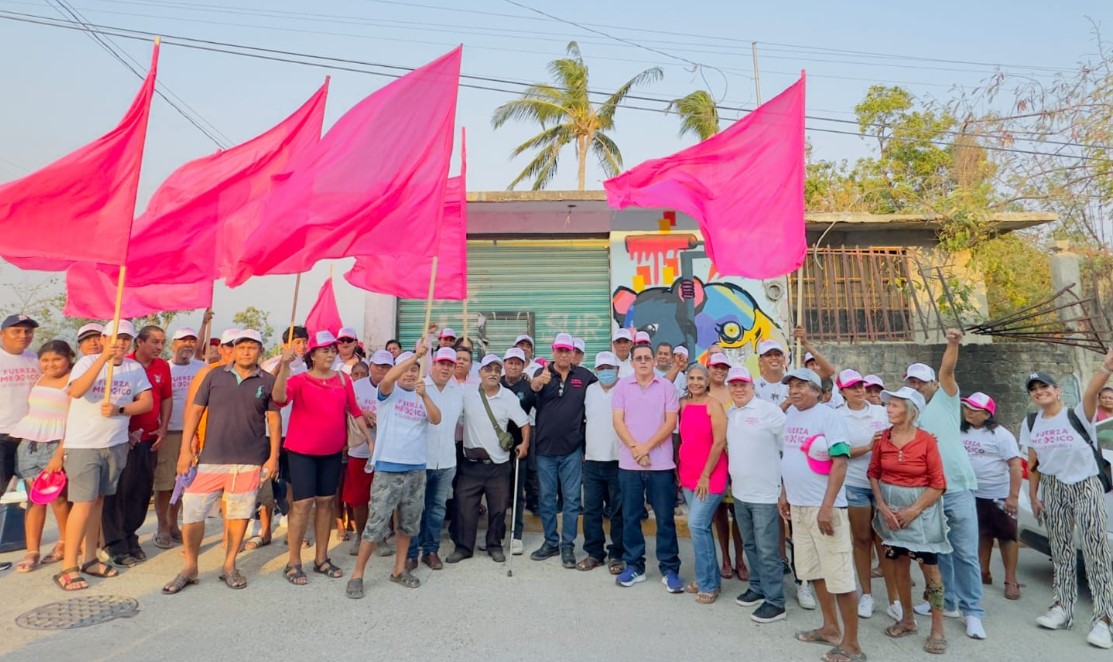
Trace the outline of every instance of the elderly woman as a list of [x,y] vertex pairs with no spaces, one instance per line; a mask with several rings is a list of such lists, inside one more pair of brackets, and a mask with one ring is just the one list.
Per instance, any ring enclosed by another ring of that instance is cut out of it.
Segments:
[[1096,435],[1092,424],[1099,393],[1113,371],[1113,351],[1109,351],[1086,388],[1080,403],[1073,410],[1063,407],[1060,388],[1054,378],[1043,372],[1033,373],[1026,382],[1030,398],[1040,410],[1022,423],[1020,441],[1029,453],[1029,489],[1033,515],[1042,521],[1048,533],[1053,562],[1052,607],[1035,621],[1039,626],[1049,629],[1071,628],[1077,597],[1075,531],[1083,539],[1078,543],[1083,552],[1088,582],[1094,605],[1090,631],[1086,640],[1092,645],[1107,649],[1113,647],[1110,624],[1113,615],[1113,553],[1108,539],[1104,490],[1097,473],[1110,470],[1097,462]]
[[1022,469],[1018,445],[1012,433],[998,424],[995,417],[996,405],[994,400],[984,393],[976,392],[962,399],[963,420],[960,426],[961,438],[977,477],[978,487],[975,493],[980,538],[979,553],[983,585],[993,584],[989,566],[994,540],[998,541],[1005,570],[1004,595],[1008,600],[1020,599],[1020,586],[1016,578],[1018,551],[1017,511]]
[[[919,562],[926,584],[925,594],[931,609],[931,632],[924,645],[925,653],[940,654],[947,650],[943,629],[944,591],[937,555],[951,552],[941,498],[946,486],[942,460],[935,437],[918,427],[916,422],[925,405],[923,396],[907,386],[895,391],[883,391],[882,396],[891,427],[878,435],[871,457],[868,473],[877,509],[873,525],[882,539],[892,581],[896,586],[902,605],[911,604],[911,561]],[[903,610],[902,619],[884,631],[887,636],[897,639],[917,632],[913,610]]]
[[711,604],[717,599],[721,584],[711,526],[712,519],[725,494],[728,474],[727,459],[723,452],[725,447],[727,422],[725,410],[720,401],[711,396],[709,389],[711,378],[707,369],[698,364],[690,365],[687,375],[687,394],[680,402],[680,433],[683,441],[679,451],[678,475],[689,507],[688,519],[696,565],[696,581],[689,584],[684,591],[696,594],[696,601],[701,604]]

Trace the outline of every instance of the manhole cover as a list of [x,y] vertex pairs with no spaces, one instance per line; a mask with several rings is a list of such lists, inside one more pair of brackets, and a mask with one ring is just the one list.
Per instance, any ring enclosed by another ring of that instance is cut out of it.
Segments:
[[106,622],[122,617],[132,617],[138,610],[138,601],[130,597],[118,596],[89,596],[74,598],[45,605],[24,613],[16,618],[16,624],[22,628],[41,630],[54,630],[79,628]]

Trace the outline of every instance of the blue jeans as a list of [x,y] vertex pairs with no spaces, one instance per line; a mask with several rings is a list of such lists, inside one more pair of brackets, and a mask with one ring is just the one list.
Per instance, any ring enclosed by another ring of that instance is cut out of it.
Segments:
[[943,507],[949,530],[947,537],[953,549],[953,554],[939,554],[939,565],[944,585],[946,610],[957,608],[965,615],[984,619],[984,610],[981,604],[983,593],[979,555],[979,533],[975,499],[973,491],[946,492],[943,496]]
[[785,608],[783,567],[779,549],[781,519],[776,504],[764,504],[743,502],[736,498],[734,504],[735,517],[743,540],[744,549],[750,569],[749,589],[764,596],[764,601],[781,609]]
[[640,524],[645,501],[648,501],[654,512],[657,527],[656,540],[656,554],[660,572],[664,575],[671,571],[679,574],[680,562],[674,515],[676,500],[675,474],[673,470],[631,470],[619,469],[619,482],[622,500],[624,562],[641,574],[645,572],[645,541]]
[[695,560],[696,579],[700,592],[712,593],[718,590],[721,584],[715,541],[710,527],[717,508],[726,495],[710,493],[702,500],[697,497],[694,491],[684,488],[683,493],[689,508],[688,521],[690,534]]
[[[537,469],[540,486],[540,506],[545,542],[551,546],[572,547],[577,536],[582,476],[582,454],[578,451],[565,455],[549,456],[541,455],[537,456]],[[559,480],[563,497],[563,517],[561,534],[558,540],[556,521],[557,509],[557,485]]]
[[419,547],[425,555],[439,551],[441,530],[446,516],[446,504],[456,471],[456,467],[441,469],[427,469],[423,511],[420,526],[420,535],[412,537],[408,550],[408,558],[417,559]]
[[[621,560],[623,555],[623,527],[618,462],[587,461],[583,463],[583,488],[584,496],[583,515],[584,551],[591,557],[601,561],[612,559]],[[610,505],[611,510],[610,523],[610,532],[611,544],[608,551],[605,547],[606,539],[603,528],[604,502]]]

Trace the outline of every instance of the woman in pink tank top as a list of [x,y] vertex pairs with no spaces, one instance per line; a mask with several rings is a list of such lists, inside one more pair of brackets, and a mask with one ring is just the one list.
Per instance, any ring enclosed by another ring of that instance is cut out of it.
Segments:
[[728,473],[725,453],[727,420],[723,406],[709,394],[710,379],[707,369],[697,364],[689,366],[687,377],[687,394],[680,402],[680,444],[678,474],[689,509],[688,522],[695,558],[697,579],[685,588],[685,592],[696,593],[696,601],[701,604],[709,604],[715,601],[720,591],[721,582],[715,545],[711,530],[712,519],[725,494]]

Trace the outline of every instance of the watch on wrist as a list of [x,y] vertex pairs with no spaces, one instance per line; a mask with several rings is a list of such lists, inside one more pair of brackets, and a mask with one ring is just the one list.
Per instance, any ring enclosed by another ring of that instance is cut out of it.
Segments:
[[117,413],[120,415],[124,415],[125,409],[125,407],[124,406],[120,406],[119,408],[118,406]]

